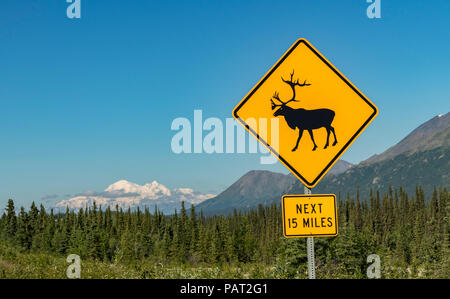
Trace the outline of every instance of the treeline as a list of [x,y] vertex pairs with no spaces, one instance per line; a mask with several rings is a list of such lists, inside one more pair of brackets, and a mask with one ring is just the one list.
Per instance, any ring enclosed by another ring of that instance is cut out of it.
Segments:
[[[181,210],[168,217],[157,210],[123,210],[118,207],[104,209],[95,205],[86,209],[54,214],[53,210],[47,211],[42,204],[39,208],[33,203],[27,212],[23,207],[16,213],[13,200],[9,200],[5,211],[0,220],[0,242],[12,247],[21,252],[35,252],[61,255],[78,254],[81,258],[134,265],[143,260],[166,265],[183,265],[211,267],[218,265],[236,266],[252,263],[278,271],[281,277],[304,277],[306,273],[306,256],[305,239],[283,239],[282,234],[281,209],[277,204],[242,213],[237,211],[227,216],[206,217],[192,206],[188,210],[182,205]],[[421,188],[417,187],[414,195],[410,196],[400,188],[383,195],[371,191],[365,198],[356,193],[356,198],[338,196],[339,236],[334,238],[316,238],[316,260],[317,272],[324,277],[365,277],[368,254],[378,254],[382,259],[383,274],[387,277],[449,277],[449,238],[450,209],[449,192],[445,189],[434,190],[431,198],[426,199]]]

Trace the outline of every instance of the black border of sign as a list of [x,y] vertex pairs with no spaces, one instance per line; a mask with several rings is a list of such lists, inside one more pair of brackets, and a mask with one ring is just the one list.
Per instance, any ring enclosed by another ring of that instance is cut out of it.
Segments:
[[[238,105],[233,111],[233,116],[262,143],[270,149],[279,159],[287,167],[310,188],[314,187],[325,174],[361,132],[374,118],[378,114],[378,109],[354,86],[330,63],[315,49],[304,39],[299,39],[267,74]],[[371,115],[349,140],[344,146],[312,182],[308,181],[267,143],[238,116],[238,111],[258,89],[272,74],[284,61],[302,42],[332,70],[356,93],[375,111]]]
[[[336,196],[333,194],[306,194],[302,195],[283,195],[282,198],[282,206],[283,228],[283,235],[285,238],[304,237],[333,237],[338,235],[338,226],[337,209]],[[286,232],[285,211],[285,198],[291,198],[289,197],[298,198],[320,197],[333,197],[335,216],[335,233],[333,234],[318,234],[310,235],[312,234],[306,235],[287,235]]]

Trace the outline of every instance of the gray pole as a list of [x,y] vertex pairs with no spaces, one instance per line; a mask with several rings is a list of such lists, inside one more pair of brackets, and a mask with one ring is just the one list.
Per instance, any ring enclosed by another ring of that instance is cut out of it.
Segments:
[[[309,279],[315,279],[315,265],[314,246],[314,238],[312,237],[307,237],[307,249],[308,269],[308,273]],[[304,189],[304,194],[309,195],[307,194],[311,194],[311,190],[305,186]]]

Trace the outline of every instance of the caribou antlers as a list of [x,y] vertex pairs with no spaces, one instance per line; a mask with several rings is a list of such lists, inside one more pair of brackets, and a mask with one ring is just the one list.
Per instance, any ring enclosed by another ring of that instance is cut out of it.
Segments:
[[282,81],[290,85],[292,88],[296,86],[300,86],[301,87],[306,86],[310,86],[311,84],[306,83],[306,81],[305,79],[303,84],[299,83],[299,79],[297,79],[295,83],[293,80],[294,70],[293,71],[290,75],[291,77],[290,81],[286,80],[283,79],[283,77],[282,77]]
[[282,103],[283,104],[275,104],[273,100],[272,99],[270,100],[272,104],[272,110],[276,108],[276,107],[280,107],[287,104],[287,103],[282,102],[279,98],[279,96],[278,92],[275,92],[273,96],[272,95],[273,99],[274,99]]
[[271,98],[272,108],[272,110],[278,107],[284,106],[288,104],[289,102],[293,101],[297,101],[299,100],[295,100],[296,95],[295,90],[295,86],[304,87],[304,86],[308,86],[312,85],[308,83],[307,84],[305,79],[303,83],[299,83],[299,79],[297,79],[294,83],[293,79],[294,73],[294,69],[293,71],[290,75],[290,80],[286,80],[282,77],[281,76],[282,81],[289,85],[291,88],[293,92],[293,97],[289,100],[286,102],[284,102],[280,100],[278,92],[275,92],[273,99],[274,99],[280,102],[282,104],[275,104]]

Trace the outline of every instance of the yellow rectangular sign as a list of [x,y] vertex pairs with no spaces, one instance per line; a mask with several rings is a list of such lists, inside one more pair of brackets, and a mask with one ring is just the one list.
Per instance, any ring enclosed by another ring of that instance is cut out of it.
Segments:
[[336,196],[332,194],[311,194],[307,195],[283,195],[282,200],[283,226],[283,233],[286,238],[305,237],[323,237],[336,236],[338,233]]

